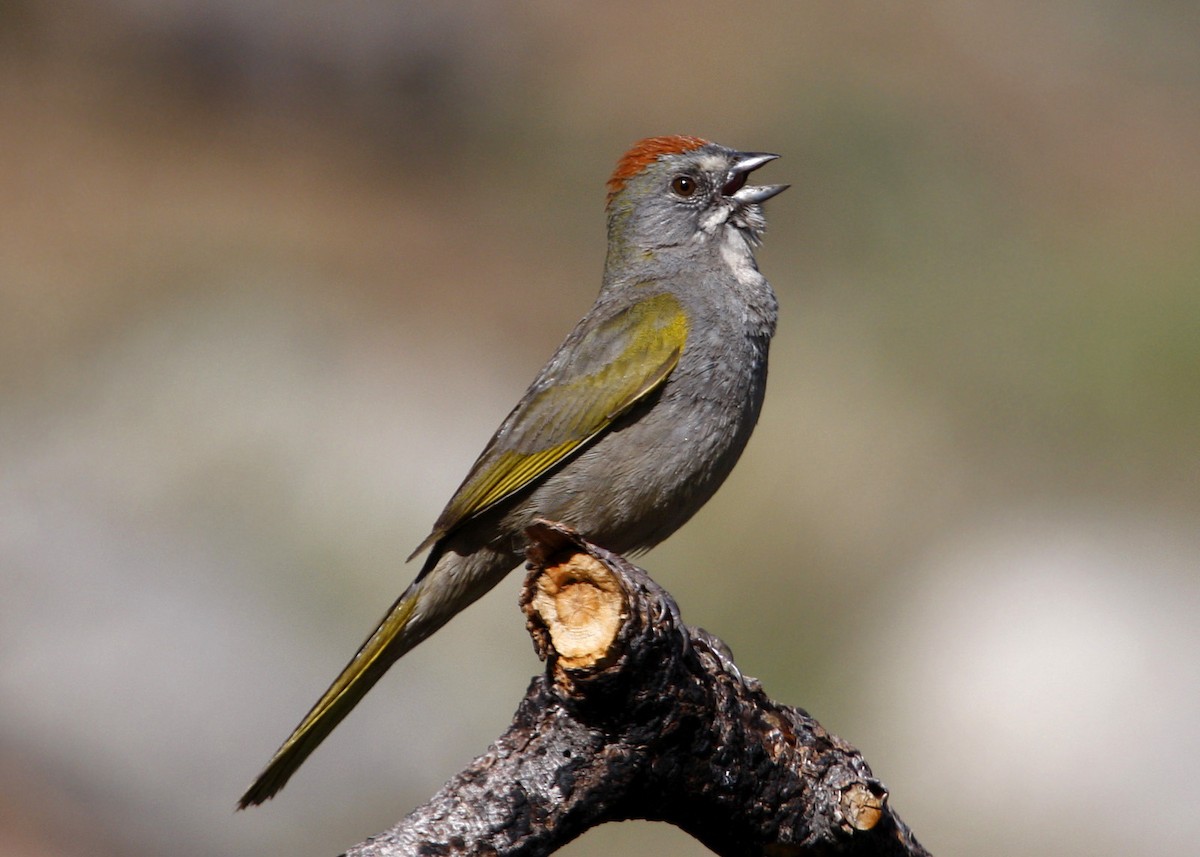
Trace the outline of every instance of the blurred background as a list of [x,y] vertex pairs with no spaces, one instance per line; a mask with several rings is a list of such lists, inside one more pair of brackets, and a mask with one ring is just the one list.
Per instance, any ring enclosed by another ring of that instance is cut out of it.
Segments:
[[[417,569],[404,564],[492,431],[597,291],[604,254],[603,181],[626,146],[646,134],[685,133],[784,155],[761,178],[794,186],[766,206],[771,226],[759,259],[783,306],[764,417],[739,468],[695,522],[640,561],[676,595],[687,620],[720,635],[776,699],[803,707],[864,751],[901,814],[934,854],[1180,854],[1200,833],[1186,790],[1200,743],[1200,19],[1192,2],[923,3],[475,3],[192,0],[14,0],[0,7],[0,847],[4,855],[333,854],[386,827],[428,796],[503,731],[537,664],[516,606],[517,574],[394,669],[270,805],[235,815],[234,802]],[[589,832],[567,854],[705,853],[682,832],[631,822]]]

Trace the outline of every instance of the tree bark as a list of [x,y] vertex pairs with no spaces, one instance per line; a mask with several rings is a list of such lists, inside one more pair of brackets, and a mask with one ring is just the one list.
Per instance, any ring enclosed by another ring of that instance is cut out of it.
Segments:
[[681,827],[719,855],[927,855],[890,805],[887,792],[856,749],[825,730],[803,710],[771,701],[755,679],[740,674],[726,645],[709,633],[683,624],[674,600],[643,571],[559,525],[541,522],[530,528],[529,570],[521,602],[537,652],[546,662],[546,673],[533,679],[507,731],[485,753],[397,825],[346,852],[355,857],[397,857],[401,855],[546,855],[600,823],[637,818],[664,821]]

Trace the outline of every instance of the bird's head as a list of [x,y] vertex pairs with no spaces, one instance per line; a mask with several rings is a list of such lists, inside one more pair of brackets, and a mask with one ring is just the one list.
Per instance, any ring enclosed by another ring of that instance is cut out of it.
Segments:
[[747,184],[748,174],[779,156],[770,153],[736,151],[696,137],[675,135],[652,137],[639,141],[622,157],[608,182],[607,210],[610,246],[628,252],[653,252],[671,247],[685,247],[729,240],[731,230],[751,245],[757,243],[765,226],[761,203],[789,188],[787,184],[756,186]]

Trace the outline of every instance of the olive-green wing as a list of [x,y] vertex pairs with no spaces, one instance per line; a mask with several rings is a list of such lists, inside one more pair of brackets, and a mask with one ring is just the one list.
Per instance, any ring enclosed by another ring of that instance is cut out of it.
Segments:
[[627,411],[661,386],[675,367],[686,342],[689,322],[682,306],[674,296],[663,293],[648,297],[600,321],[590,315],[572,332],[492,438],[426,538],[411,556],[416,556],[465,521],[534,482],[603,431]]

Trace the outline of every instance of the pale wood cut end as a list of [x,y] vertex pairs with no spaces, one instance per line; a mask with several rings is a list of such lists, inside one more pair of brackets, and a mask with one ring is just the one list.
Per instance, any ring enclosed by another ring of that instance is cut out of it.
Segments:
[[568,556],[563,562],[546,566],[538,579],[532,605],[543,621],[564,669],[584,669],[596,666],[608,657],[624,617],[624,597],[618,582],[602,562],[584,553],[576,553]]

